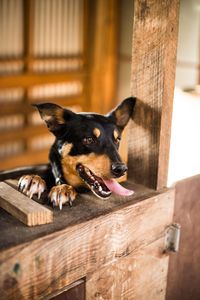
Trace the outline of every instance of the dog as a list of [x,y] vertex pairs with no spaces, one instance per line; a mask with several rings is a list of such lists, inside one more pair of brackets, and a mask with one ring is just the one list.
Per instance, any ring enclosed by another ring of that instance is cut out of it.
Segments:
[[[49,195],[50,202],[61,209],[63,205],[67,203],[71,206],[78,193],[86,190],[90,190],[99,198],[106,199],[110,196],[112,192],[125,196],[133,195],[133,191],[126,189],[119,184],[115,179],[119,178],[127,172],[127,166],[123,163],[118,151],[122,133],[129,120],[133,116],[136,100],[136,98],[131,97],[126,99],[112,111],[106,115],[102,115],[94,113],[75,113],[56,104],[50,103],[34,104],[48,128],[55,135],[55,141],[50,150],[49,154],[49,158],[51,169],[51,173],[49,176],[53,178],[54,183],[50,190]],[[20,178],[18,185],[19,190],[27,195],[31,198],[36,194],[39,199],[41,195],[47,188],[47,181],[37,175],[25,175]]]

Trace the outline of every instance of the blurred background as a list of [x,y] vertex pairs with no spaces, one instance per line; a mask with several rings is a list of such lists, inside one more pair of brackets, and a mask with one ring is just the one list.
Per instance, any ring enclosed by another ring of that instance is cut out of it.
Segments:
[[0,0],[0,145],[0,170],[38,163],[43,163],[47,161],[49,148],[55,138],[49,133],[39,116],[38,112],[31,106],[32,103],[45,102],[53,102],[76,111],[95,111],[101,113],[106,113],[111,109],[121,100],[130,94],[131,47],[133,20],[133,1],[104,0]]
[[[130,95],[131,56],[134,0],[0,0],[0,170],[39,163],[47,162],[49,148],[55,138],[49,133],[36,111],[30,104],[40,102],[53,102],[76,111],[93,111],[101,113],[106,113],[122,100]],[[172,184],[176,181],[200,173],[200,142],[198,137],[200,128],[200,31],[200,0],[181,0],[177,59],[176,84],[174,99],[168,185]],[[127,146],[125,142],[124,151],[127,157]]]

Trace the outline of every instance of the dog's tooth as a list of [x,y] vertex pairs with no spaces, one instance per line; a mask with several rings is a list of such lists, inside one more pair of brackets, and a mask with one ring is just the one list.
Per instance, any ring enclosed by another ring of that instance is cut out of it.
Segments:
[[96,180],[95,179],[94,186],[98,188],[100,185],[98,181]]
[[103,190],[101,186],[99,186],[99,191],[101,192]]
[[86,174],[90,177],[91,177],[91,174],[89,170],[86,170]]

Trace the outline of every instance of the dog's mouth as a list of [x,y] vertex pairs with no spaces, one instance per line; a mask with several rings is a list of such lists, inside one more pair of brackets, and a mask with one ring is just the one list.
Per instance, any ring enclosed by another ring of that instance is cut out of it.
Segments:
[[76,166],[76,169],[80,177],[84,182],[91,190],[97,197],[105,199],[109,197],[111,194],[113,192],[119,195],[125,196],[129,196],[133,194],[135,192],[133,191],[125,188],[120,185],[116,180],[112,179],[104,179],[96,175],[87,167],[80,163]]

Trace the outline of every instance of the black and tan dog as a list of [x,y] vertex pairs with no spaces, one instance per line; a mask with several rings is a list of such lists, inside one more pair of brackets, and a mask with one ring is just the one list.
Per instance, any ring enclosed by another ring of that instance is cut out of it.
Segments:
[[[67,203],[72,204],[78,192],[85,188],[89,189],[97,196],[104,199],[109,197],[112,192],[122,195],[131,195],[133,192],[122,187],[115,179],[121,177],[127,171],[127,167],[122,161],[119,155],[118,150],[122,132],[124,128],[133,114],[136,99],[131,97],[126,99],[116,108],[106,116],[92,113],[76,113],[51,103],[46,103],[35,105],[39,111],[41,118],[45,121],[48,128],[55,136],[55,141],[50,150],[49,158],[54,181],[49,194],[49,197],[54,206],[59,206],[62,210],[62,204]],[[46,188],[46,182],[39,175],[25,175],[20,178],[19,183],[19,190],[31,197],[35,194],[39,197]]]

